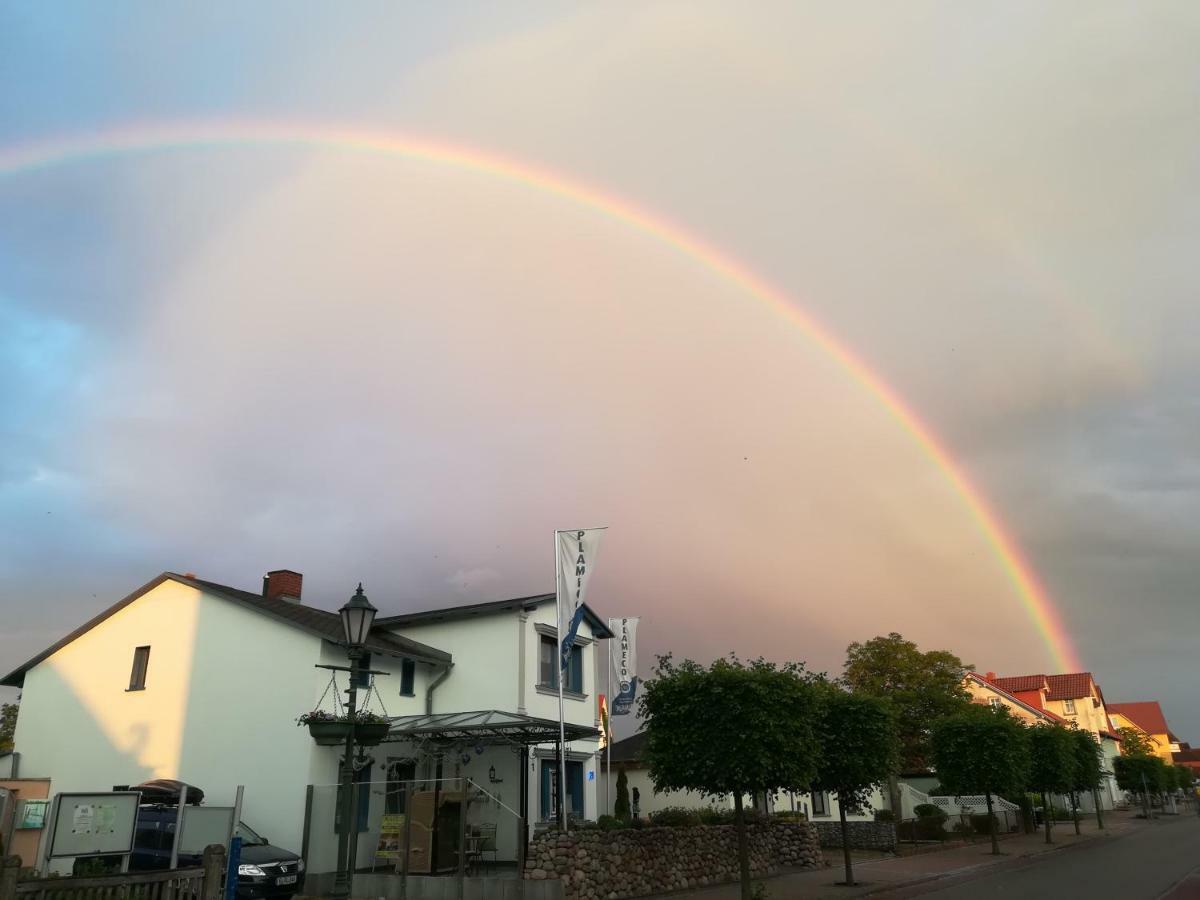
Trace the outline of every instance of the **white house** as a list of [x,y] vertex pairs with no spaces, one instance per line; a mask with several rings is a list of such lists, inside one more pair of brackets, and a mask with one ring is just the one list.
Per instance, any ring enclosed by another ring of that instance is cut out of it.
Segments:
[[[347,674],[336,674],[336,689],[329,691],[332,672],[317,665],[347,665],[338,614],[303,604],[300,574],[283,569],[266,575],[261,592],[245,591],[174,572],[158,576],[0,680],[23,691],[15,741],[23,778],[50,778],[52,792],[103,790],[156,778],[173,778],[204,788],[209,803],[231,802],[236,784],[246,786],[242,819],[280,846],[306,852],[312,872],[332,870],[339,748],[317,746],[295,718],[347,688]],[[498,859],[515,859],[519,814],[532,824],[553,818],[555,779],[550,778],[558,733],[553,594],[432,611],[377,618],[366,648],[376,690],[369,707],[394,719],[388,740],[367,752],[360,773],[357,862],[364,867],[374,855],[383,814],[406,812],[410,792],[424,788],[453,795],[453,784],[432,779],[470,778],[487,790],[487,802],[469,804],[468,822],[497,825]],[[612,634],[593,612],[586,609],[564,691],[567,729],[567,795],[575,815],[596,817],[595,647]],[[405,786],[410,779],[431,779],[425,786]]]

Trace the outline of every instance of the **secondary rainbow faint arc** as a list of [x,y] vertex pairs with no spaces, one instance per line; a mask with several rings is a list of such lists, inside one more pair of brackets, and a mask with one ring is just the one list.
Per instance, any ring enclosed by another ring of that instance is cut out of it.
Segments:
[[930,430],[882,378],[874,373],[852,350],[788,299],[787,295],[743,264],[673,222],[612,193],[544,168],[473,148],[400,135],[317,124],[221,121],[204,123],[138,124],[0,148],[0,176],[90,159],[131,153],[253,145],[294,145],[380,153],[459,168],[528,186],[573,202],[665,243],[744,291],[764,301],[788,319],[878,401],[944,475],[963,502],[981,533],[998,557],[1021,602],[1060,671],[1081,670],[1071,639],[1039,580],[986,501]]

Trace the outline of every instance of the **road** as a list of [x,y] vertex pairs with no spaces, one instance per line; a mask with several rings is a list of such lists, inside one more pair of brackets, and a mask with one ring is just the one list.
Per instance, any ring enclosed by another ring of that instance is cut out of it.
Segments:
[[1067,900],[1071,898],[1118,898],[1122,900],[1200,900],[1200,816],[1181,816],[1162,819],[1116,839],[1100,841],[1036,857],[983,874],[964,876],[950,883],[934,883],[903,895],[958,900],[999,897],[1027,900]]

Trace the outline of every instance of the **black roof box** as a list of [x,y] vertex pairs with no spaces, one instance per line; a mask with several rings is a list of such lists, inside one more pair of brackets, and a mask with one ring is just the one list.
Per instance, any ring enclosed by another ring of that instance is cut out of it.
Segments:
[[[159,803],[173,805],[177,805],[186,783],[171,779],[154,779],[138,785],[131,786],[130,790],[141,791],[143,803]],[[203,790],[193,785],[187,785],[187,805],[200,805],[204,798]]]

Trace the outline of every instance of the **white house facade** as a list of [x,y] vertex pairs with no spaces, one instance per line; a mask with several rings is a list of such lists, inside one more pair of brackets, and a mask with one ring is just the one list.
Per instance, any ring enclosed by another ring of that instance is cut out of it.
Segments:
[[[23,691],[14,744],[22,778],[50,778],[52,792],[101,791],[158,778],[176,779],[205,789],[208,803],[231,803],[236,785],[245,785],[242,819],[280,846],[307,853],[312,871],[331,870],[335,843],[333,822],[341,748],[317,746],[295,720],[325,697],[324,708],[332,709],[333,693],[346,691],[348,675],[334,673],[317,665],[347,665],[338,615],[302,603],[300,574],[281,569],[264,578],[262,592],[248,592],[173,572],[159,576],[0,680]],[[405,812],[410,779],[470,778],[486,790],[489,803],[462,803],[471,818],[499,824],[497,858],[515,858],[518,813],[532,826],[552,816],[557,784],[544,763],[556,755],[554,744],[529,746],[514,739],[547,738],[546,719],[558,723],[558,692],[543,662],[547,628],[553,640],[555,610],[553,594],[508,601],[377,619],[366,648],[378,695],[369,707],[395,721],[388,741],[366,751],[359,766],[358,864],[372,859],[384,813]],[[564,692],[565,717],[576,739],[567,745],[567,795],[577,816],[596,816],[595,650],[609,635],[603,622],[587,609]],[[507,723],[480,731],[438,732],[440,720],[485,711],[480,721]],[[420,733],[404,731],[412,723],[425,723]]]

